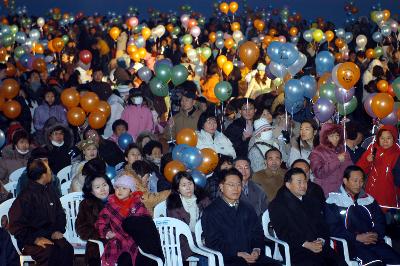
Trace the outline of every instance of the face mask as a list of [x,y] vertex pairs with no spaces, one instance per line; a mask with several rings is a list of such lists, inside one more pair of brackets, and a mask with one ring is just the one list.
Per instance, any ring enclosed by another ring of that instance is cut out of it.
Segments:
[[36,92],[41,86],[41,82],[39,81],[32,81],[30,86],[33,91]]
[[24,155],[28,153],[29,153],[29,149],[25,151],[23,151],[19,149],[16,147],[15,147],[17,151],[19,154]]
[[143,97],[134,97],[133,99],[133,103],[136,105],[141,105],[143,101]]
[[272,130],[268,130],[268,131],[261,132],[260,134],[260,138],[263,140],[268,141],[272,138],[273,134]]
[[60,143],[53,141],[51,141],[52,145],[58,147],[59,147],[63,146],[64,142],[63,140],[61,143]]

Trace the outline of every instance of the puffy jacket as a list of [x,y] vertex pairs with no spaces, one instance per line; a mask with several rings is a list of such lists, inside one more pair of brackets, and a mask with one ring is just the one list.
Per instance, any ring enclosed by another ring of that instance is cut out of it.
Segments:
[[201,149],[206,148],[210,148],[212,149],[219,154],[222,154],[236,158],[236,153],[233,147],[233,145],[231,141],[222,133],[218,131],[215,132],[214,136],[204,130],[201,130],[196,132],[198,137],[197,148],[201,150]]

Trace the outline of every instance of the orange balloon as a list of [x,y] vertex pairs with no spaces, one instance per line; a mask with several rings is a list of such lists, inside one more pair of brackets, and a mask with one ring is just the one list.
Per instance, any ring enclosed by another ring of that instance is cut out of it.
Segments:
[[331,77],[331,73],[329,72],[325,72],[319,79],[317,85],[318,91],[320,87],[326,84],[328,84],[328,82],[330,82]]
[[265,22],[262,20],[256,19],[254,22],[254,24],[255,28],[259,31],[263,31],[265,27]]
[[137,51],[134,52],[129,54],[131,59],[135,62],[140,62],[141,58],[139,52]]
[[121,30],[117,27],[112,27],[109,32],[110,37],[115,41],[116,41],[119,36],[121,32]]
[[269,46],[270,42],[271,43],[273,39],[274,38],[269,35],[266,35],[263,40],[264,44],[267,46]]
[[385,117],[390,114],[393,110],[394,106],[394,100],[392,96],[391,96],[387,93],[378,93],[372,98],[371,103],[371,108],[373,112],[377,117],[381,119]]
[[229,5],[225,2],[222,2],[219,6],[220,11],[223,13],[228,14],[229,9]]
[[6,102],[5,98],[1,96],[0,99],[0,111],[2,111]]
[[96,93],[92,92],[86,92],[80,99],[80,104],[84,111],[89,113],[90,112],[91,112],[95,109],[98,104],[100,100]]
[[189,19],[188,22],[187,26],[188,24],[188,29],[192,29],[191,28],[198,25],[197,20],[195,19]]
[[188,51],[194,47],[190,44],[186,44],[184,47],[184,53],[188,54],[187,53]]
[[377,85],[377,89],[381,92],[388,92],[389,88],[389,83],[385,80],[381,80],[379,81],[378,81]]
[[10,119],[14,119],[18,117],[20,115],[21,111],[21,107],[20,103],[14,100],[9,100],[11,101],[7,101],[3,106],[3,112],[6,117]]
[[298,34],[298,30],[297,27],[291,27],[289,30],[289,34],[293,37],[297,35]]
[[12,99],[18,95],[20,90],[20,88],[19,83],[14,79],[10,79],[10,78],[4,80],[1,87],[1,95],[7,99]]
[[211,32],[208,37],[209,37],[210,42],[213,43],[216,41],[216,33],[215,32]]
[[80,95],[78,91],[76,89],[72,88],[68,88],[68,89],[63,90],[61,94],[61,101],[64,106],[68,108],[78,107],[80,100]]
[[166,28],[169,33],[171,33],[172,32],[174,28],[173,23],[172,25],[171,23],[167,25]]
[[94,111],[92,112],[91,112],[88,118],[88,122],[91,128],[95,129],[99,129],[105,126],[106,122],[107,122],[107,118],[106,114],[100,111]]
[[230,12],[234,14],[238,9],[239,6],[238,6],[237,2],[233,2],[235,1],[231,2],[229,5],[229,8]]
[[39,58],[35,59],[32,65],[33,69],[41,73],[44,72],[48,71],[47,70],[46,62],[42,58]]
[[0,61],[6,61],[7,53],[7,52],[6,48],[2,47],[1,49],[0,47]]
[[232,72],[233,68],[234,67],[232,62],[230,61],[226,61],[223,65],[222,69],[226,76],[230,76],[228,75]]
[[136,46],[134,45],[128,45],[127,48],[127,53],[130,54],[136,52],[138,50]]
[[217,58],[217,63],[220,69],[222,69],[225,62],[227,62],[228,59],[227,58],[225,55],[219,55]]
[[224,46],[229,50],[233,47],[235,43],[233,39],[231,38],[227,38],[224,42]]
[[389,19],[391,14],[389,10],[385,9],[383,12],[383,20],[386,21]]
[[360,70],[358,66],[355,63],[351,62],[346,62],[341,64],[338,68],[337,73],[337,77],[340,84],[344,89],[348,90],[352,88],[358,81],[360,77]]
[[203,159],[201,164],[197,169],[203,173],[205,174],[209,174],[212,173],[218,164],[219,159],[217,154],[213,149],[209,148],[205,148],[201,150],[201,151]]
[[166,164],[165,168],[164,169],[164,176],[168,181],[172,183],[173,179],[178,172],[185,171],[186,169],[184,165],[184,164],[179,161],[175,160],[173,160]]
[[144,59],[145,58],[147,54],[147,50],[143,47],[142,47],[138,49],[138,53],[139,53],[141,59]]
[[6,72],[6,76],[9,77],[14,77],[16,74],[16,70],[15,66],[11,63],[6,63],[7,67]]
[[233,22],[231,25],[231,30],[233,31],[240,30],[241,26],[240,28],[240,23],[238,22]]
[[53,40],[51,40],[49,41],[47,46],[50,51],[54,53],[56,52],[53,46]]
[[143,37],[146,41],[151,35],[151,31],[148,27],[144,27],[141,31],[142,38]]
[[343,58],[343,57],[342,53],[335,53],[335,58],[336,62],[341,62]]
[[343,39],[339,38],[338,37],[335,41],[335,45],[340,49],[344,47],[345,45],[345,41]]
[[111,108],[109,104],[105,101],[100,101],[93,112],[101,112],[105,114],[107,118],[110,116],[111,112]]
[[39,54],[43,54],[44,52],[44,48],[42,44],[38,43],[33,43],[32,46],[32,51],[35,53]]
[[370,48],[368,49],[367,49],[365,53],[367,58],[371,59],[375,58],[375,53],[374,49]]
[[325,35],[328,42],[332,41],[333,40],[335,35],[333,31],[331,31],[329,30],[325,32]]
[[64,41],[60,38],[58,37],[52,40],[52,46],[55,52],[59,53],[63,50],[64,46]]
[[388,85],[388,89],[387,93],[388,93],[393,97],[397,96],[396,95],[391,84]]
[[268,33],[269,35],[274,36],[277,34],[277,30],[273,28],[271,28]]
[[67,113],[67,119],[69,123],[70,124],[74,126],[80,126],[85,122],[86,116],[86,115],[83,109],[79,107],[72,107]]
[[247,67],[250,69],[252,68],[252,67],[257,61],[259,57],[260,52],[258,47],[254,42],[248,41],[244,43],[239,47],[239,56],[241,60],[245,65]]
[[176,140],[177,144],[186,144],[190,146],[195,147],[197,144],[198,139],[197,135],[193,129],[189,128],[184,128],[179,131],[176,136]]

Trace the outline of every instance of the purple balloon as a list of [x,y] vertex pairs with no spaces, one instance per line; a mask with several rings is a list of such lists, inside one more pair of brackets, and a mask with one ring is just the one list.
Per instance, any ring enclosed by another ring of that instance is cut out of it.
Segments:
[[373,118],[376,118],[377,117],[372,110],[371,106],[372,102],[372,98],[377,94],[375,93],[371,93],[373,94],[368,95],[364,101],[363,103],[365,111],[367,112],[367,114]]
[[381,123],[385,125],[393,125],[395,126],[397,124],[398,120],[397,114],[397,110],[395,107],[394,110],[387,116],[381,120]]
[[321,123],[325,122],[331,118],[334,113],[335,109],[335,107],[333,103],[329,100],[324,98],[319,98],[315,104],[314,103],[313,109],[315,116]]
[[343,104],[351,100],[354,95],[355,91],[354,87],[349,90],[343,89],[345,88],[337,87],[335,89],[335,95],[337,102]]

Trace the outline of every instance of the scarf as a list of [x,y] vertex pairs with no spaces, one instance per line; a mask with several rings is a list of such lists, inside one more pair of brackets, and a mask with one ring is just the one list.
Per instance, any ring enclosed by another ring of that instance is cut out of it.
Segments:
[[139,192],[134,192],[126,199],[122,200],[118,199],[115,195],[114,201],[118,209],[119,214],[124,218],[125,218],[128,216],[131,209],[134,205],[135,204],[140,201],[140,198],[143,193]]
[[185,211],[189,213],[190,219],[189,226],[192,232],[195,232],[195,226],[197,221],[199,217],[199,209],[197,205],[197,199],[195,195],[194,195],[190,198],[186,198],[181,195],[180,196],[183,206],[185,210]]

